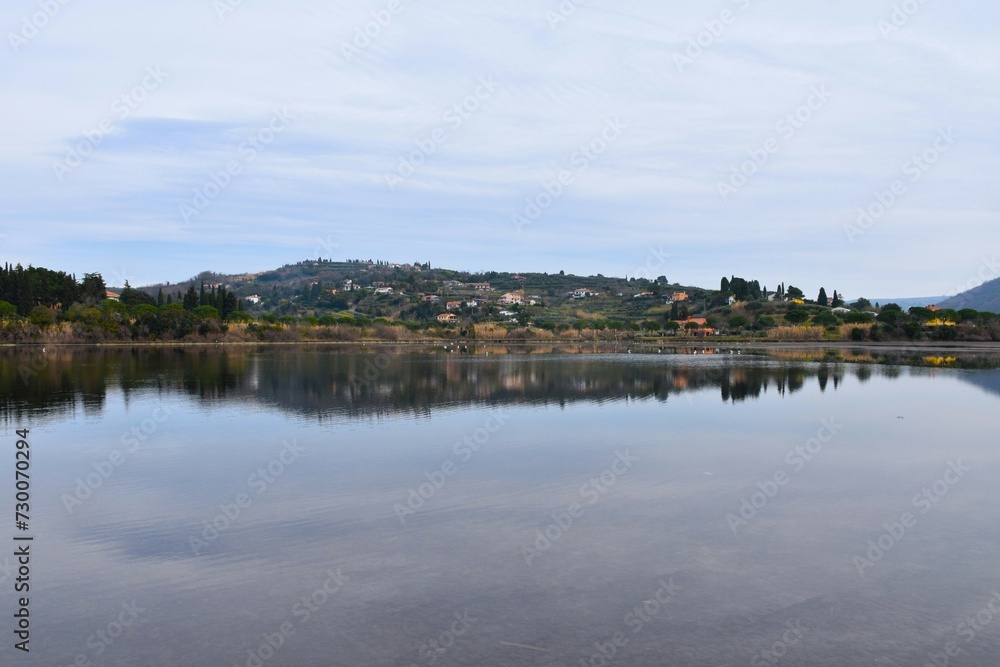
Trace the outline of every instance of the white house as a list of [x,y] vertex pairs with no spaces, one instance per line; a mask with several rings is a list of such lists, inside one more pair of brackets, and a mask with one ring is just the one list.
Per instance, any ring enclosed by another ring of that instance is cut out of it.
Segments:
[[250,302],[255,305],[260,304],[263,298],[259,295],[254,294],[246,297],[246,300]]
[[504,305],[518,305],[523,304],[524,298],[522,294],[511,292],[512,293],[507,293],[500,297],[499,302]]

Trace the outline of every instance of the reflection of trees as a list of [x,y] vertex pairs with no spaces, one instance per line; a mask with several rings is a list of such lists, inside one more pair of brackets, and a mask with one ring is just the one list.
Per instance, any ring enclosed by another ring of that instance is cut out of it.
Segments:
[[432,409],[463,405],[528,404],[564,404],[582,400],[651,399],[662,401],[686,392],[721,390],[722,401],[736,403],[758,398],[771,389],[782,395],[800,390],[814,376],[824,389],[831,378],[836,388],[849,367],[859,375],[871,372],[867,366],[776,362],[744,356],[662,356],[562,354],[504,355],[494,348],[488,356],[462,353],[476,350],[394,348],[270,347],[216,347],[96,348],[9,349],[0,352],[0,415],[8,422],[41,412],[67,413],[80,404],[85,411],[101,411],[108,391],[121,391],[127,401],[134,392],[151,390],[178,392],[202,401],[240,399],[309,415],[358,417],[401,413],[426,414]]

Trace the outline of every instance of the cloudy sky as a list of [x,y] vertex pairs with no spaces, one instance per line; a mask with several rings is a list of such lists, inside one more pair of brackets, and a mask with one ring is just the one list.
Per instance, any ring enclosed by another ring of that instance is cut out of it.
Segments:
[[2,260],[105,275],[109,283],[180,281],[201,271],[254,272],[316,256],[426,262],[448,268],[666,275],[669,280],[712,287],[729,273],[776,283],[873,297],[941,295],[1000,274],[1000,190],[997,186],[1000,45],[995,38],[1000,5],[982,0],[954,3],[884,0],[807,3],[778,0],[657,1],[555,0],[472,2],[437,0],[318,1],[204,0],[140,3],[117,0],[7,0],[0,11],[3,121],[0,125],[0,246]]

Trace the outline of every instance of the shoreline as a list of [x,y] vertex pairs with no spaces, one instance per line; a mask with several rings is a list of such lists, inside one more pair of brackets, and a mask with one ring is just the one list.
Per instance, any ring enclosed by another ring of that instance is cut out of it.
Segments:
[[815,349],[819,348],[863,350],[904,351],[910,350],[956,352],[1000,351],[1000,341],[968,341],[964,342],[918,341],[909,342],[897,341],[862,342],[805,340],[801,341],[769,341],[765,339],[674,340],[662,339],[588,340],[502,340],[456,339],[384,340],[345,341],[302,340],[294,341],[166,341],[74,343],[53,342],[11,343],[0,343],[0,349],[75,348],[128,348],[273,347],[305,347],[309,346],[338,347],[450,347],[458,345],[525,347],[607,346],[631,346],[647,348],[714,348],[736,346],[749,349]]

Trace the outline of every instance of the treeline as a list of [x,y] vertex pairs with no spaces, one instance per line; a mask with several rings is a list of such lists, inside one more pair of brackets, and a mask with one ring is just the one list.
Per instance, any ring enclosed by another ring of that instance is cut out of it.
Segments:
[[[749,280],[733,276],[729,278],[724,277],[721,279],[719,297],[723,299],[732,296],[739,302],[767,300],[773,295],[780,301],[796,299],[805,300],[805,293],[800,289],[791,285],[786,287],[784,283],[780,283],[774,291],[770,291],[757,280]],[[834,289],[832,297],[828,297],[825,287],[821,287],[814,303],[825,306],[840,307],[845,305],[844,299]]]
[[0,300],[8,304],[8,310],[12,305],[18,315],[27,316],[35,306],[56,307],[67,307],[74,303],[86,303],[92,306],[105,298],[106,287],[103,280],[99,274],[87,274],[82,282],[77,282],[75,276],[63,272],[37,267],[24,268],[19,264],[12,267],[8,262],[0,272]]

